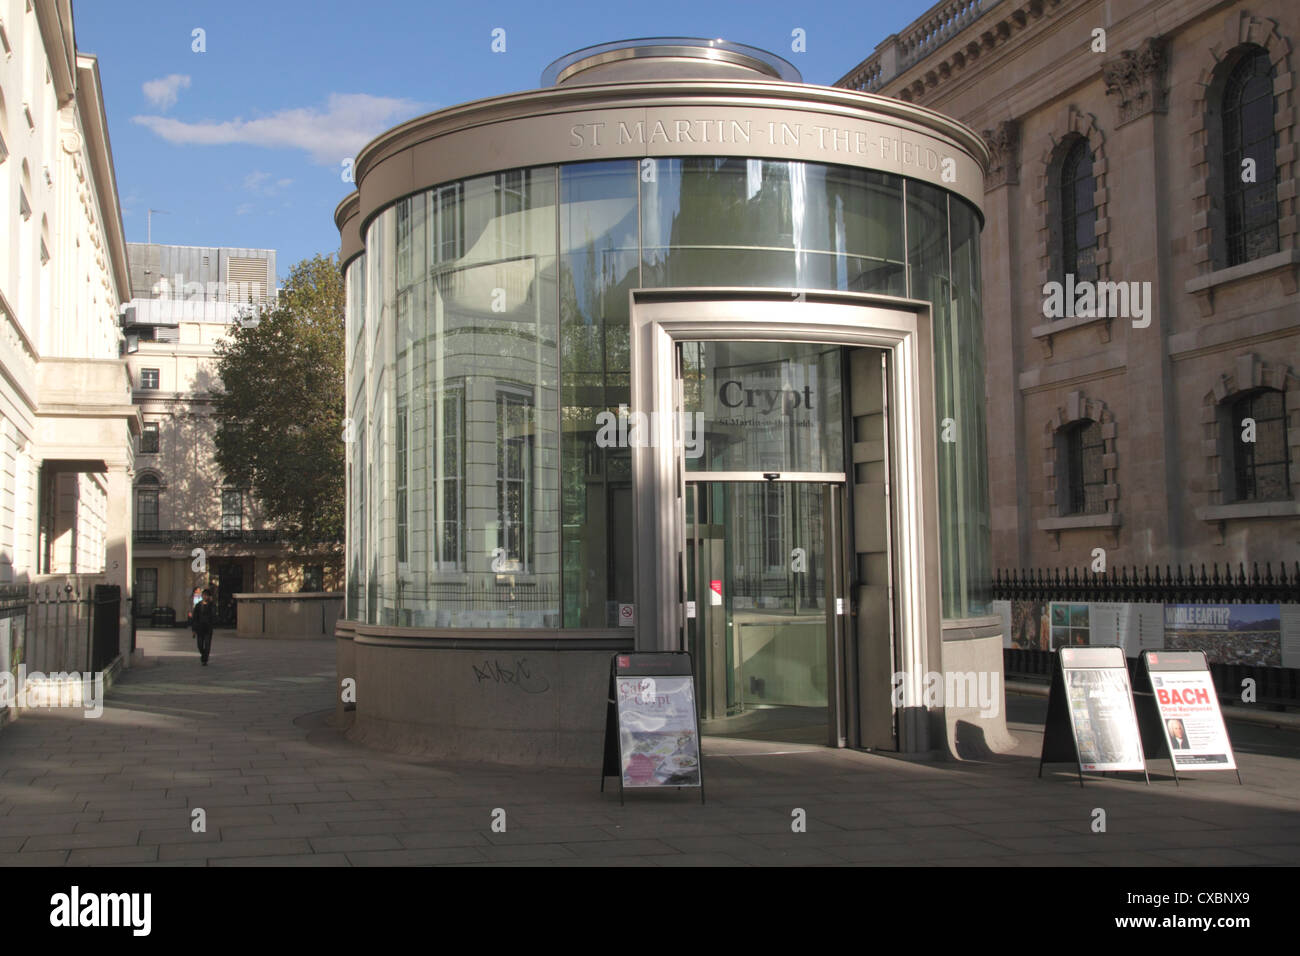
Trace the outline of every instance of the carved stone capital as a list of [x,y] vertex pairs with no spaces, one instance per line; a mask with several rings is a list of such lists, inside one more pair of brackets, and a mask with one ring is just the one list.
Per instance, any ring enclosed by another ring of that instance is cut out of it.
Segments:
[[998,123],[994,129],[984,130],[982,135],[991,153],[990,169],[985,181],[985,191],[1001,186],[1018,184],[1020,141],[1019,123],[1014,120],[1005,120]]
[[1118,56],[1103,63],[1102,72],[1108,95],[1117,97],[1118,127],[1152,112],[1164,113],[1167,109],[1166,73],[1167,69],[1167,41],[1163,38],[1149,37],[1135,50],[1124,50]]

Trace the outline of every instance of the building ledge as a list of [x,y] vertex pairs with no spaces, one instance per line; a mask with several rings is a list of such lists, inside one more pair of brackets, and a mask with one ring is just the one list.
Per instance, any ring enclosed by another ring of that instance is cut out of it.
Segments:
[[1112,316],[1097,315],[1099,316],[1083,316],[1065,317],[1057,319],[1035,326],[1031,329],[1031,336],[1035,338],[1043,338],[1067,330],[1097,323],[1104,323],[1108,324],[1113,320]]
[[1096,326],[1098,335],[1098,344],[1103,345],[1111,341],[1111,325],[1115,317],[1107,315],[1090,315],[1057,318],[1032,327],[1030,333],[1032,337],[1038,340],[1043,352],[1044,359],[1052,357],[1054,336],[1073,329]]
[[1282,295],[1294,295],[1297,290],[1297,266],[1300,266],[1300,249],[1290,249],[1234,266],[1214,271],[1187,281],[1184,286],[1185,292],[1196,296],[1202,316],[1208,317],[1214,313],[1213,295],[1217,288],[1251,279],[1276,275],[1281,283]]
[[314,592],[237,592],[232,596],[239,602],[270,601],[295,601],[308,600],[343,599],[345,595],[343,591],[326,591]]
[[973,618],[959,619],[943,619],[942,624],[942,638],[945,643],[957,641],[999,638],[1003,637],[1004,623],[1000,615],[987,615]]
[[1037,522],[1037,526],[1041,531],[1058,532],[1063,530],[1105,528],[1118,528],[1122,523],[1120,514],[1113,512],[1106,512],[1097,514],[1075,515],[1042,519]]
[[1245,502],[1201,507],[1196,509],[1197,518],[1207,522],[1264,518],[1300,517],[1300,501],[1290,500],[1263,502]]

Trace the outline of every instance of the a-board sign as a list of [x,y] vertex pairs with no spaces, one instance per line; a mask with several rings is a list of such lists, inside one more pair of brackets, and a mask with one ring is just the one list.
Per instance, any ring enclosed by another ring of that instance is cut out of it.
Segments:
[[626,788],[683,787],[700,788],[703,800],[703,787],[699,731],[690,655],[682,651],[616,654],[611,663],[601,790],[608,776],[620,777],[620,798]]
[[1060,647],[1052,679],[1039,773],[1041,778],[1043,764],[1053,762],[1075,762],[1078,767],[1082,786],[1082,772],[1138,771],[1147,773],[1124,650],[1116,646],[1104,647]]
[[1168,650],[1148,650],[1141,655],[1144,666],[1138,674],[1137,697],[1139,716],[1143,723],[1144,739],[1150,749],[1153,738],[1158,748],[1153,753],[1165,753],[1170,757],[1176,780],[1178,771],[1238,770],[1204,651]]

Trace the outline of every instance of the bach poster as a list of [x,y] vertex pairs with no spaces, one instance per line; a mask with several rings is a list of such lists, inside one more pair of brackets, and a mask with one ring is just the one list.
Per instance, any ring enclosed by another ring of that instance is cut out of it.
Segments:
[[1153,654],[1148,657],[1153,690],[1170,754],[1176,770],[1207,770],[1236,769],[1236,764],[1218,703],[1215,689],[1208,671],[1159,671],[1159,654]]

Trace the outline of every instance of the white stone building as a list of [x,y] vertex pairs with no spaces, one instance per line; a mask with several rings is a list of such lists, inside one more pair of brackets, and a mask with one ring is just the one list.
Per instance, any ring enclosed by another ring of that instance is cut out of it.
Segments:
[[128,265],[112,157],[96,58],[76,49],[70,0],[0,0],[0,281],[0,575],[0,584],[40,583],[52,575],[93,575],[85,583],[109,583],[122,587],[121,637],[127,637],[128,571],[131,565],[130,492],[139,412],[132,403],[129,371],[122,355],[118,313],[129,287]]

